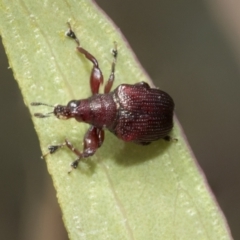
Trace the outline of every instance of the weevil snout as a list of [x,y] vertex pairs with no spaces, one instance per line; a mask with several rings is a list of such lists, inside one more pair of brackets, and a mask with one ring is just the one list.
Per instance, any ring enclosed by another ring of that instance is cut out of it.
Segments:
[[56,117],[60,119],[68,119],[72,117],[76,117],[75,116],[77,109],[78,106],[80,102],[80,100],[73,100],[69,102],[66,106],[60,105],[58,105],[54,107],[54,111],[53,112]]
[[71,117],[71,113],[70,109],[66,106],[60,105],[58,105],[54,107],[53,113],[57,118],[65,120],[63,119],[67,119]]

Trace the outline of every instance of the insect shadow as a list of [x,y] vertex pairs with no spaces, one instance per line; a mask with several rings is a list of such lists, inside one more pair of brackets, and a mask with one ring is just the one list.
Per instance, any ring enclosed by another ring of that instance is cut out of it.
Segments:
[[[105,144],[99,153],[98,157],[94,159],[95,158],[87,159],[83,159],[82,161],[84,164],[81,163],[80,171],[85,174],[92,175],[95,171],[99,162],[104,163],[106,158],[113,159],[110,161],[114,161],[118,164],[126,167],[130,167],[136,165],[141,164],[163,154],[170,146],[170,145],[175,143],[165,141],[165,140],[161,139],[150,144],[145,146],[139,145],[129,142],[122,142],[124,146],[120,147],[118,146],[122,144],[120,144],[118,139],[113,137],[114,136],[109,136],[108,140],[106,140]],[[110,148],[112,148],[112,152],[106,151],[107,144],[111,144]],[[118,147],[111,147],[116,146]]]
[[148,161],[158,156],[160,156],[167,150],[171,143],[167,142],[164,140],[159,140],[157,141],[152,143],[146,146],[138,145],[137,145],[133,143],[124,143],[124,147],[120,149],[122,150],[121,151],[117,151],[115,155],[114,156],[115,161],[120,165],[131,166],[143,163],[144,162]]
[[[91,176],[97,169],[100,162],[104,163],[108,159],[112,159],[109,161],[115,161],[119,165],[123,166],[128,167],[136,165],[141,164],[163,154],[170,146],[173,142],[166,141],[162,139],[155,141],[150,144],[145,146],[139,145],[135,143],[122,141],[113,136],[111,133],[107,133],[107,139],[102,147],[94,157],[81,159],[80,164],[79,171],[84,174]],[[63,148],[60,150],[69,153],[69,148]],[[74,146],[78,146],[79,142],[74,141],[73,144]],[[70,158],[74,159],[75,155],[71,153]],[[69,174],[73,170],[70,165]]]

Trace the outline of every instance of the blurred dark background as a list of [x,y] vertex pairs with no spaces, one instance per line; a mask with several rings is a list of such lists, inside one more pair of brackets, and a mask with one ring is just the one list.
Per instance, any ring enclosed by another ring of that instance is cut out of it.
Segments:
[[[239,174],[240,164],[239,130],[240,118],[239,101],[240,79],[240,52],[238,48],[237,34],[238,29],[234,24],[234,0],[230,5],[224,6],[224,1],[213,1],[208,5],[208,1],[172,0],[129,1],[125,0],[96,0],[100,7],[110,16],[126,37],[141,63],[158,87],[168,92],[174,98],[176,105],[176,113],[199,163],[205,173],[209,183],[228,221],[234,239],[240,239],[240,210],[239,206],[240,198],[240,178]],[[0,90],[1,128],[0,140],[1,144],[0,159],[0,190],[1,194],[0,203],[0,239],[56,239],[60,240],[67,239],[51,180],[47,172],[46,163],[39,158],[41,154],[37,137],[32,124],[29,113],[23,102],[20,92],[11,70],[8,70],[8,63],[2,46],[0,46],[1,86]]]

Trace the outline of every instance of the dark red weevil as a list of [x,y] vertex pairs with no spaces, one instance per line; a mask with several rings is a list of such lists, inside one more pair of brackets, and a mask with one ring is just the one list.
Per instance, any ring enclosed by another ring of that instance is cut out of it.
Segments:
[[79,162],[82,158],[86,158],[93,155],[102,144],[104,140],[104,129],[106,128],[118,137],[124,141],[145,145],[162,138],[166,140],[172,139],[168,135],[173,126],[173,117],[174,103],[172,99],[167,93],[156,88],[152,88],[145,82],[137,83],[133,85],[127,84],[121,84],[114,90],[110,92],[115,76],[115,68],[117,56],[117,46],[114,42],[113,59],[110,76],[105,86],[104,94],[99,94],[99,90],[100,84],[103,84],[103,76],[96,58],[86,50],[80,46],[80,42],[71,28],[68,22],[69,29],[65,34],[76,41],[77,45],[77,50],[84,55],[87,59],[93,63],[93,66],[90,78],[90,83],[92,96],[86,99],[76,100],[72,100],[65,106],[61,105],[53,106],[47,104],[36,102],[31,103],[32,106],[46,105],[54,108],[53,112],[45,114],[37,113],[33,114],[37,117],[44,118],[53,114],[60,119],[65,119],[74,118],[78,121],[90,124],[90,127],[84,137],[84,144],[82,152],[78,150],[66,139],[63,144],[48,146],[49,152],[51,154],[61,147],[66,146],[77,155],[77,159],[70,165],[73,169],[77,168]]

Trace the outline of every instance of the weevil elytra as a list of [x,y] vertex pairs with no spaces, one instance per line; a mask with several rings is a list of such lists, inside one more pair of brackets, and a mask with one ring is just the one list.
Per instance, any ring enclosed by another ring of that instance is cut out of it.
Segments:
[[90,77],[90,84],[92,96],[86,99],[72,100],[66,105],[58,105],[54,106],[38,102],[30,103],[34,106],[44,105],[53,107],[53,112],[45,114],[39,113],[33,114],[39,118],[43,118],[48,117],[53,114],[60,119],[65,119],[74,118],[79,122],[84,122],[89,124],[90,126],[83,139],[83,150],[81,151],[73,147],[70,141],[66,139],[64,143],[57,145],[53,145],[48,147],[50,155],[60,148],[66,146],[77,155],[77,159],[71,163],[72,170],[77,168],[79,162],[82,158],[86,158],[93,155],[102,144],[104,140],[104,128],[108,130],[124,141],[145,145],[162,138],[166,140],[172,139],[168,135],[173,127],[173,117],[174,103],[171,97],[165,92],[156,88],[152,88],[145,82],[140,82],[132,85],[128,84],[122,84],[112,91],[111,90],[115,77],[115,69],[118,52],[116,43],[114,43],[113,58],[110,75],[105,86],[103,95],[99,93],[99,88],[103,81],[103,76],[97,60],[94,56],[82,47],[79,40],[68,23],[69,28],[66,35],[74,40],[77,45],[76,49],[88,59],[93,65],[92,71]]

